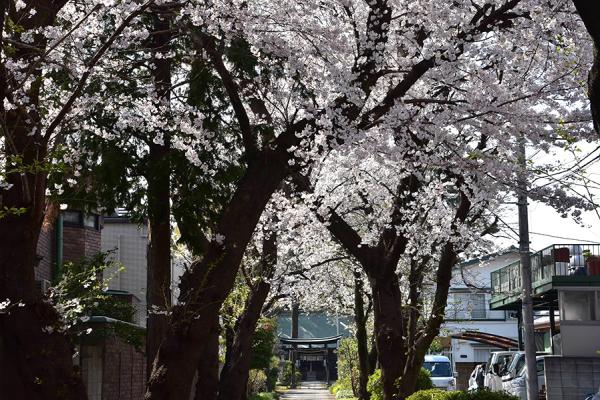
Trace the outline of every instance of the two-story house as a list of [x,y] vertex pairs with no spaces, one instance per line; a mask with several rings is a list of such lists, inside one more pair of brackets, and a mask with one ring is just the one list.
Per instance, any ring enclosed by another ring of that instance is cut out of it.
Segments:
[[477,364],[484,363],[488,360],[490,352],[517,347],[518,323],[513,312],[490,309],[490,302],[492,295],[491,273],[513,263],[520,258],[517,248],[510,248],[502,251],[466,261],[459,264],[454,268],[445,316],[445,322],[441,330],[441,335],[451,337],[449,355],[458,374],[457,385],[458,389],[467,389],[469,376]]

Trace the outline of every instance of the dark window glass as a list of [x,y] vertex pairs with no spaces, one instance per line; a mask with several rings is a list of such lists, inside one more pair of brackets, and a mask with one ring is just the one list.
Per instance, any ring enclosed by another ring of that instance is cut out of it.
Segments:
[[430,373],[432,377],[452,377],[453,375],[451,369],[450,362],[426,362],[423,364],[423,368],[427,369]]
[[81,216],[79,211],[64,211],[63,214],[63,222],[69,224],[80,225],[81,223]]
[[98,218],[98,216],[96,215],[85,215],[84,220],[84,226],[96,229],[98,228],[98,222],[97,224]]

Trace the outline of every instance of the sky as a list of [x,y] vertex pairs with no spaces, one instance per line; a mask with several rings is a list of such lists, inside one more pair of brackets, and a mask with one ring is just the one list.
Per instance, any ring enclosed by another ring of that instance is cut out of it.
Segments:
[[[583,225],[576,222],[571,218],[563,218],[551,207],[538,202],[529,201],[529,213],[530,247],[533,253],[553,244],[600,243],[600,219],[594,211],[583,212]],[[499,239],[494,242],[503,249],[512,245],[518,247],[518,220],[516,204],[509,206],[503,216],[504,220],[515,232],[507,232],[511,230],[505,227],[505,231],[514,239]],[[546,162],[551,160],[566,167],[572,165],[573,161],[572,157],[566,153],[556,152],[551,155],[546,154],[535,158],[539,161]],[[596,160],[586,168],[586,175],[596,178],[600,175],[600,162]],[[579,157],[588,154],[594,154],[597,143],[585,143],[579,146],[581,150]],[[600,197],[600,189],[590,189],[596,198]]]

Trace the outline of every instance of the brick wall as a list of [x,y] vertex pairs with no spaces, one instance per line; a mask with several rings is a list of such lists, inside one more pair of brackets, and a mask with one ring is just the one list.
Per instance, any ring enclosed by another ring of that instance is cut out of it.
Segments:
[[55,232],[52,226],[51,226],[46,229],[42,228],[38,241],[37,248],[37,254],[39,262],[34,271],[36,280],[52,280],[52,270],[53,270],[55,261],[53,256],[55,252],[54,245],[55,247]]
[[63,229],[63,262],[75,262],[85,257],[90,257],[96,255],[101,249],[101,234],[99,230],[83,227],[65,225]]
[[588,393],[596,393],[600,385],[600,358],[570,357],[552,356],[550,357],[545,357],[545,377],[547,396],[548,400],[583,400]]
[[126,343],[117,337],[109,337],[105,339],[104,346],[102,382],[102,400],[142,400],[144,396],[146,373],[146,363],[144,354],[136,350],[133,346]]

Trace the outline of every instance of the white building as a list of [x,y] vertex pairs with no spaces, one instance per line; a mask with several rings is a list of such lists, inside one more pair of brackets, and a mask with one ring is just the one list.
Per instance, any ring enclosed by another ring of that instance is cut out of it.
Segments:
[[[110,258],[122,266],[122,270],[111,269],[105,271],[104,278],[108,283],[109,291],[122,291],[124,295],[128,294],[134,296],[134,304],[137,309],[135,323],[146,327],[146,306],[147,272],[148,230],[147,225],[139,225],[130,221],[128,217],[122,215],[104,217],[104,225],[101,234],[101,251],[106,252],[111,252]],[[182,262],[177,262],[177,257],[173,257],[174,259],[171,264],[172,290],[172,301],[175,302],[178,294],[177,285],[184,270]]]
[[[518,322],[513,313],[506,311],[500,311],[490,310],[491,290],[491,272],[499,269],[519,260],[519,254],[517,248],[511,248],[507,250],[464,262],[455,267],[449,293],[444,325],[441,330],[441,335],[446,336],[456,335],[467,331],[495,335],[512,339],[516,341],[518,337]],[[465,389],[470,374],[477,364],[486,362],[491,351],[497,351],[501,348],[492,345],[471,340],[452,338],[450,355],[453,362],[455,370],[458,374],[457,384],[459,389]]]

